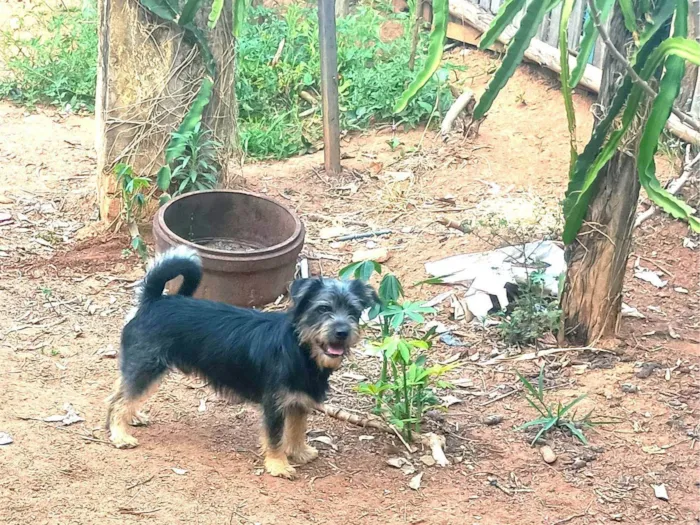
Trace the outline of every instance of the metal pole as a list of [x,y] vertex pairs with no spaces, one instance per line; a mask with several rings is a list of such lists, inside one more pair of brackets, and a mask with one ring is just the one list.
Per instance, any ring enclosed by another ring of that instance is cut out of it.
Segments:
[[335,0],[319,0],[318,9],[321,70],[321,82],[324,142],[324,159],[325,169],[328,174],[339,174],[342,170],[340,162],[340,139],[338,93],[337,49],[335,11]]

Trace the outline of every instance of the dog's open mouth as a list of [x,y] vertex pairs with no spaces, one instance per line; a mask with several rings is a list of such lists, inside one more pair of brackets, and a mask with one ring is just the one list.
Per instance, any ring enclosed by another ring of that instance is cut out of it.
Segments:
[[340,343],[330,343],[324,348],[324,353],[330,357],[340,357],[344,355],[345,351],[345,347]]

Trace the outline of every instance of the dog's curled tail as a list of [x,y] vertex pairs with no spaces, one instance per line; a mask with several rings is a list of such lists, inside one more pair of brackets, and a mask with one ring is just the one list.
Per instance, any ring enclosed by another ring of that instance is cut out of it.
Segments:
[[202,278],[202,262],[196,251],[186,246],[178,246],[167,251],[155,259],[142,281],[139,300],[140,303],[156,299],[162,296],[166,283],[179,276],[183,276],[183,282],[178,291],[178,295],[190,296],[195,292]]

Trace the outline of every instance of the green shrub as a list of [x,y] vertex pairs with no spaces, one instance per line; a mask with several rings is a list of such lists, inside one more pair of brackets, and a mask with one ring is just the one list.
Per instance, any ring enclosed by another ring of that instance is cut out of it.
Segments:
[[[6,72],[0,79],[0,98],[8,98],[30,106],[40,103],[62,105],[69,103],[73,107],[82,107],[93,110],[95,98],[98,41],[97,34],[97,12],[92,2],[88,2],[81,8],[56,8],[48,11],[43,5],[15,18],[0,31],[0,59]],[[11,23],[16,21],[16,26]]]
[[[252,9],[238,45],[238,63],[236,93],[239,108],[241,145],[249,156],[262,158],[281,158],[304,152],[321,137],[320,86],[320,62],[316,10],[291,4],[283,15],[262,7]],[[386,15],[361,6],[354,14],[337,20],[339,99],[342,129],[361,130],[382,122],[392,122],[410,128],[428,120],[437,104],[438,113],[446,111],[453,100],[447,85],[447,69],[440,69],[400,116],[396,118],[392,112],[393,105],[415,74],[407,66],[410,50],[410,25],[405,15]],[[386,20],[397,20],[404,25],[404,35],[386,44],[378,38],[380,27]],[[425,56],[428,36],[423,34],[415,68],[419,71]],[[317,104],[301,98],[302,91],[316,99]],[[285,42],[277,61],[275,60],[282,38]]]

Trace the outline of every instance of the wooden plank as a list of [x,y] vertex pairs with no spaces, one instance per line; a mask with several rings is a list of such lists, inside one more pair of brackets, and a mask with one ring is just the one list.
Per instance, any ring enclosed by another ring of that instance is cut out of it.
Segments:
[[[481,36],[483,33],[470,25],[451,17],[451,21],[448,21],[447,30],[447,38],[478,47]],[[496,52],[502,52],[505,50],[505,46],[499,42],[495,42],[489,49]]]
[[559,4],[557,7],[550,12],[550,22],[547,35],[545,42],[554,47],[558,47],[559,39],[559,26],[561,22],[561,17],[563,5]]
[[491,0],[490,6],[490,10],[492,14],[497,14],[498,11],[502,3],[501,0]]
[[319,31],[319,40],[321,67],[321,85],[324,143],[324,162],[326,173],[330,175],[336,175],[342,172],[340,161],[340,134],[339,119],[337,49],[336,32],[335,0],[319,0],[318,7]]
[[569,49],[578,50],[579,48],[583,26],[583,16],[585,0],[578,0],[575,4],[571,14],[568,30],[568,41]]

